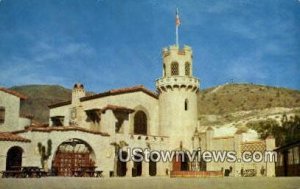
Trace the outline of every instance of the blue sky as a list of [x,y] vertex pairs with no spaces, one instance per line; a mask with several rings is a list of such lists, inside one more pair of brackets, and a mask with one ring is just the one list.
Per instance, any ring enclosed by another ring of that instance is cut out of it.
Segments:
[[231,81],[238,82],[245,82],[300,89],[300,0],[188,0],[182,1],[152,0],[145,1],[135,0],[36,0],[0,0],[0,85],[8,87],[16,85],[33,84],[57,84],[70,88],[76,81],[84,84],[88,90],[97,92],[114,88],[125,87],[142,84],[151,89],[155,89],[154,80],[162,76],[161,49],[175,43],[175,9],[179,8],[181,24],[179,31],[181,45],[186,44],[192,46],[194,54],[194,75],[201,79],[201,88],[207,88]]

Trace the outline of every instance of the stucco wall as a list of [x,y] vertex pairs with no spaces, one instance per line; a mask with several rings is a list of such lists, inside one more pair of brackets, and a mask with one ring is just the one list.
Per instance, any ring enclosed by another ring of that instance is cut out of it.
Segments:
[[3,131],[11,131],[21,129],[23,128],[19,127],[19,120],[18,122],[19,117],[20,105],[20,100],[19,98],[15,96],[2,91],[0,91],[0,106],[4,106],[5,108],[5,121],[2,125],[0,122],[0,130]]

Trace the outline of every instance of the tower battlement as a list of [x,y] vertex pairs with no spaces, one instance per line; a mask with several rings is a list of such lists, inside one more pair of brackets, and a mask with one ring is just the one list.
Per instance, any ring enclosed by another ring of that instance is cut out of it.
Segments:
[[190,46],[184,45],[185,46],[181,49],[176,45],[172,45],[167,48],[163,48],[162,53],[163,58],[164,58],[170,55],[185,55],[193,57],[192,56],[192,48]]

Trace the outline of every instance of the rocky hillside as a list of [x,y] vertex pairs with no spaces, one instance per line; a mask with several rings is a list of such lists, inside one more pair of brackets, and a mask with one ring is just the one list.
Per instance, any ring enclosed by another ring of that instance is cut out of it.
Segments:
[[198,111],[200,115],[207,114],[213,114],[220,115],[240,111],[256,110],[260,110],[268,108],[279,107],[284,107],[289,108],[300,107],[300,91],[296,90],[292,90],[284,88],[279,88],[267,86],[250,84],[226,84],[211,88],[200,91],[198,101]]
[[28,99],[21,104],[21,112],[25,114],[30,114],[34,115],[34,119],[39,122],[46,123],[48,122],[49,114],[49,112],[48,105],[54,103],[63,101],[70,100],[71,96],[71,90],[57,85],[27,85],[25,86],[20,86],[9,88],[12,90],[18,91],[19,92],[29,97],[28,98]]
[[[198,100],[199,114],[199,119],[203,119],[203,122],[215,123],[214,121],[222,122],[233,121],[236,117],[243,118],[247,115],[260,114],[263,109],[265,113],[269,109],[273,111],[279,107],[287,109],[293,109],[300,106],[300,91],[259,85],[249,84],[228,84],[202,90],[200,91]],[[21,105],[21,111],[27,113],[33,114],[36,120],[40,122],[47,122],[49,112],[48,105],[57,102],[69,100],[71,96],[71,90],[57,85],[29,85],[25,86],[12,87],[11,89],[27,95],[30,98]]]
[[283,88],[279,88],[267,86],[250,84],[226,84],[200,91],[198,98],[198,110],[199,114],[198,117],[202,126],[234,126],[236,127],[245,126],[248,122],[260,120],[265,120],[270,118],[279,121],[284,114],[292,116],[300,113],[300,91]]

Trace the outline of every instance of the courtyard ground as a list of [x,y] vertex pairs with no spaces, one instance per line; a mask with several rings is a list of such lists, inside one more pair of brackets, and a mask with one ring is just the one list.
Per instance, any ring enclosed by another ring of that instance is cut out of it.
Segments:
[[114,189],[112,188],[125,189],[129,188],[132,189],[137,188],[142,189],[147,188],[160,189],[232,189],[300,189],[300,177],[258,178],[260,177],[252,178],[214,178],[178,178],[156,177],[125,178],[89,178],[55,177],[48,177],[46,178],[30,178],[24,179],[0,178],[0,189],[58,189],[67,188],[74,189],[78,188],[83,189]]

